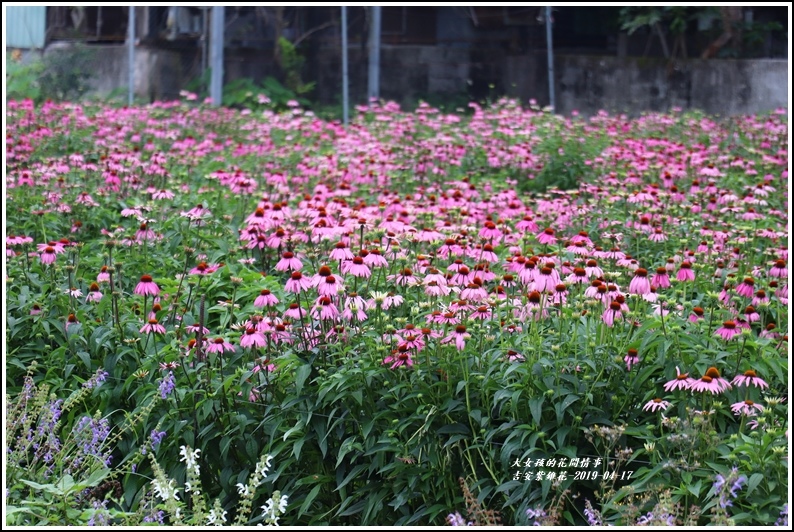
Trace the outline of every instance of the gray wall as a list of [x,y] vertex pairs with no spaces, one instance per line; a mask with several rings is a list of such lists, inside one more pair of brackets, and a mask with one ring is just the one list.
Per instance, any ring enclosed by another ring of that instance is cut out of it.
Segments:
[[[619,58],[609,56],[555,55],[557,112],[566,114],[575,109],[587,116],[602,109],[635,115],[645,111],[666,111],[673,107],[702,110],[712,114],[729,115],[764,112],[788,106],[788,60],[767,59],[747,60],[701,59],[679,60],[672,64],[663,59]],[[545,51],[513,57],[497,50],[469,49],[459,47],[396,45],[381,47],[381,97],[406,104],[429,94],[475,95],[471,85],[485,83],[494,85],[493,96],[505,94],[519,98],[525,103],[532,97],[542,105],[549,104]],[[167,50],[139,46],[136,50],[136,94],[146,99],[175,99],[183,87],[200,72],[198,50]],[[126,46],[121,45],[95,45],[96,57],[92,86],[98,94],[108,94],[114,89],[127,87]],[[304,80],[318,82],[313,97],[323,103],[338,103],[341,92],[341,60],[338,48],[321,50],[314,68],[304,74]],[[261,79],[275,70],[271,58],[236,57],[227,50],[225,83],[245,75]],[[367,72],[366,50],[354,46],[349,49],[351,102],[362,103],[366,100]],[[59,46],[49,46],[45,54],[56,53]],[[252,70],[266,70],[257,76]]]
[[[555,88],[558,112],[567,113],[575,109],[588,116],[602,109],[613,113],[622,112],[635,115],[643,111],[666,111],[673,107],[688,109],[699,109],[712,114],[731,115],[770,111],[780,107],[788,107],[788,61],[768,59],[742,60],[678,60],[671,64],[662,59],[624,58],[591,56],[557,55],[555,59]],[[504,69],[508,93],[521,98],[536,97],[540,104],[548,104],[546,61],[544,53],[506,58],[507,65]]]

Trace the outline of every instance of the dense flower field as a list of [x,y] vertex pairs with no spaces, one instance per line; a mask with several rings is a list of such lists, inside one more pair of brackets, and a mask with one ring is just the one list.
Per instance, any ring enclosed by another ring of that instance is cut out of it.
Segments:
[[221,109],[186,100],[125,109],[93,105],[8,102],[6,148],[6,524],[544,524],[788,524],[788,126],[785,112],[719,120],[694,113],[563,118],[505,100],[452,116],[424,105],[410,114],[389,103],[361,107],[350,127],[323,121],[296,107],[282,114]]

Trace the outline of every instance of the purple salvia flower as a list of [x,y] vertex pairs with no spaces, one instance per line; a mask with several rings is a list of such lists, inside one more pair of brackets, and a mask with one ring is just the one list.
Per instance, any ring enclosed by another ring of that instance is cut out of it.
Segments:
[[532,509],[531,507],[526,510],[526,515],[529,520],[535,520],[532,524],[534,526],[541,526],[541,522],[539,520],[543,518],[547,515],[545,511],[541,508]]
[[160,393],[162,399],[166,399],[168,395],[172,393],[175,387],[175,379],[172,371],[169,372],[161,381],[159,388]]
[[784,504],[779,517],[775,522],[775,526],[788,526],[788,503]]
[[99,368],[95,374],[87,381],[83,385],[84,388],[93,389],[106,380],[108,373],[101,368]]
[[599,512],[597,512],[593,509],[591,504],[589,500],[585,499],[585,507],[584,512],[586,517],[588,521],[589,526],[604,526]]
[[152,440],[152,444],[151,445],[153,451],[156,447],[162,440],[166,435],[166,431],[157,432],[156,428],[155,430],[152,430],[150,436]]

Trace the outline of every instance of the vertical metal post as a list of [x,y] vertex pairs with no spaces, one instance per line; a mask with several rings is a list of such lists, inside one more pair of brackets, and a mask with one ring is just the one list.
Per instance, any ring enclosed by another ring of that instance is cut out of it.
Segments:
[[136,20],[135,16],[136,7],[134,6],[129,6],[128,23],[128,33],[127,42],[128,50],[128,105],[132,106],[134,100],[135,78],[135,67],[134,63],[135,57]]
[[208,13],[209,7],[202,7],[202,23],[201,46],[201,61],[200,70],[202,79],[202,83],[204,83],[203,77],[207,67],[207,50],[208,20]]
[[224,6],[212,6],[212,13],[210,39],[210,66],[211,70],[210,93],[213,105],[220,107],[222,100],[224,30],[225,23],[224,16]]
[[341,7],[341,26],[342,48],[342,70],[343,124],[347,126],[349,119],[349,93],[348,64],[347,8],[344,6]]
[[556,109],[555,93],[554,88],[554,64],[553,59],[552,36],[551,6],[545,6],[545,20],[546,30],[547,50],[548,74],[550,106],[554,109]]
[[100,5],[97,9],[97,13],[96,34],[96,39],[100,41],[101,35],[101,31],[103,23],[102,14],[102,8]]
[[381,33],[381,7],[374,5],[371,9],[371,21],[369,37],[369,61],[368,84],[368,98],[379,98],[380,49]]

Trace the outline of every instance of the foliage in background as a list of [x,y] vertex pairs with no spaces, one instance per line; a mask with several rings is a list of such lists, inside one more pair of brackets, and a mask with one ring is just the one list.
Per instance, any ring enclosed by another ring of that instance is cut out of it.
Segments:
[[90,88],[88,82],[93,74],[93,63],[96,52],[81,44],[62,50],[53,50],[39,58],[34,59],[29,63],[23,64],[20,57],[7,54],[7,64],[6,81],[8,97],[18,99],[30,98],[37,103],[47,100],[57,101],[78,100],[85,96]]

